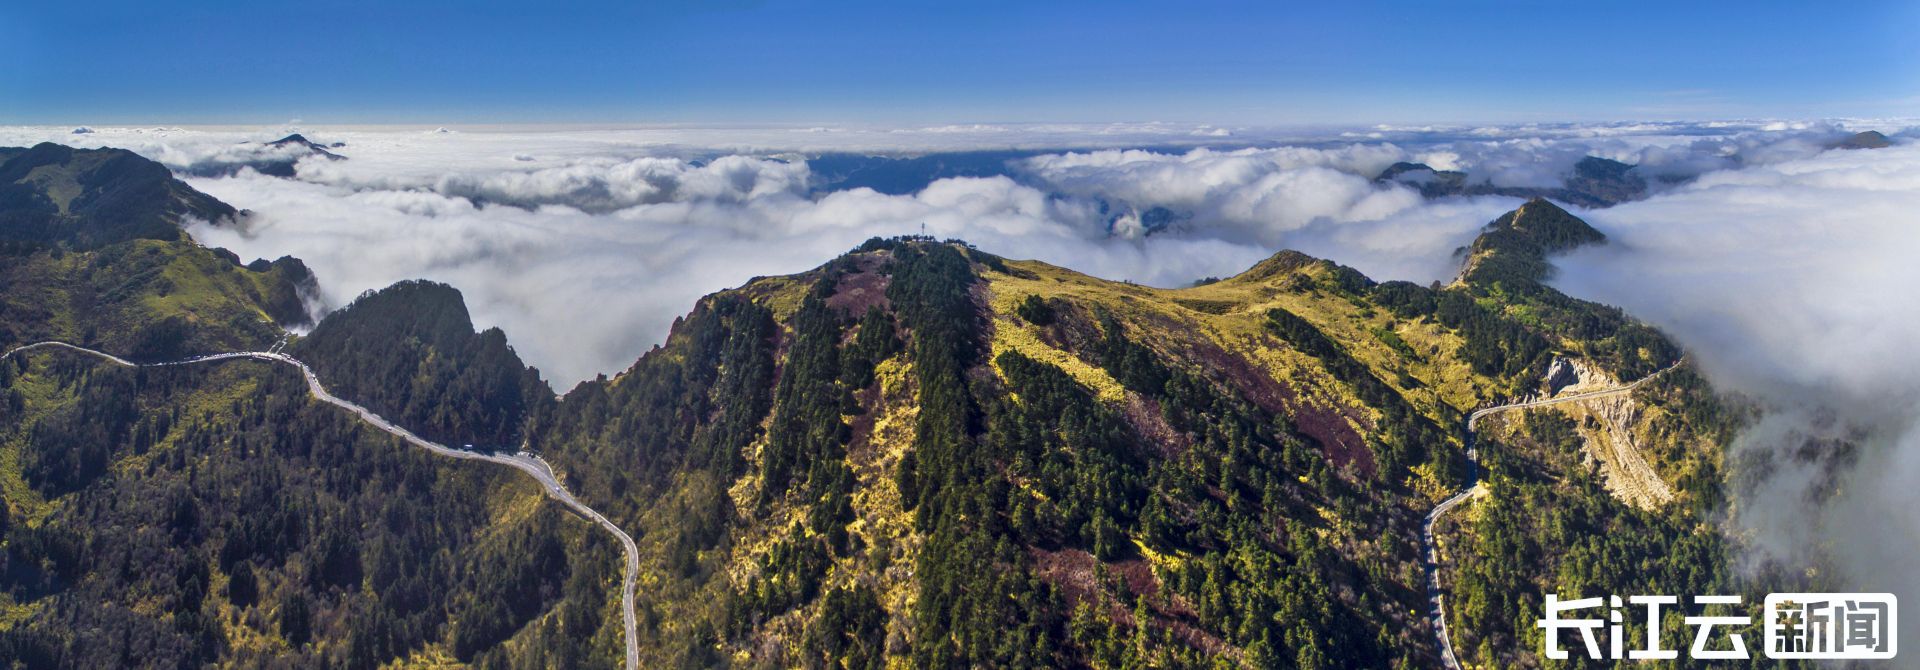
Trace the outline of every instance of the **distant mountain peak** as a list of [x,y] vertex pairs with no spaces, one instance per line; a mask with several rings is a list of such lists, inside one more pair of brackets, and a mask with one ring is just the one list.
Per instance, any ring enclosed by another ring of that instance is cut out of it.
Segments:
[[[1327,282],[1352,290],[1360,290],[1371,286],[1374,282],[1358,271],[1333,261],[1316,257],[1295,250],[1287,249],[1280,251],[1256,264],[1247,270],[1226,280],[1227,282],[1248,283],[1269,282],[1291,276],[1297,276],[1306,280]],[[1286,281],[1301,281],[1300,278]]]
[[1597,156],[1585,156],[1570,171],[1562,176],[1563,185],[1559,187],[1513,186],[1498,186],[1482,178],[1476,179],[1467,172],[1454,170],[1437,170],[1426,164],[1406,161],[1394,163],[1376,177],[1374,181],[1398,183],[1413,188],[1429,199],[1459,196],[1495,195],[1528,198],[1550,197],[1585,207],[1604,207],[1645,197],[1648,183],[1635,171],[1637,166]]
[[268,146],[281,147],[293,146],[306,148],[311,154],[325,157],[330,160],[341,160],[346,157],[328,151],[327,146],[311,141],[298,133],[294,133],[280,139],[267,143]]
[[1581,219],[1545,198],[1535,198],[1489,223],[1471,245],[1463,250],[1466,256],[1460,280],[1473,284],[1507,284],[1511,288],[1535,285],[1551,276],[1552,268],[1546,258],[1586,245],[1605,243],[1606,236]]
[[1869,130],[1854,134],[1846,138],[1828,145],[1829,148],[1835,148],[1849,150],[1886,148],[1892,146],[1891,140],[1887,136],[1877,131]]
[[1377,176],[1376,180],[1385,181],[1394,180],[1405,174],[1424,171],[1429,172],[1435,172],[1434,168],[1424,163],[1403,161],[1392,164]]
[[1487,225],[1487,231],[1507,230],[1519,233],[1539,242],[1543,250],[1549,253],[1567,250],[1584,244],[1605,242],[1605,236],[1584,221],[1547,199],[1536,197]]
[[[265,146],[279,151],[256,152],[244,158],[195,164],[185,169],[185,173],[196,176],[230,176],[249,168],[263,175],[292,179],[296,174],[296,165],[302,160],[316,155],[330,161],[344,160],[348,157],[328,151],[330,147],[310,140],[300,133],[293,133],[279,139],[255,145],[244,143],[248,146]],[[344,146],[337,143],[332,147]]]

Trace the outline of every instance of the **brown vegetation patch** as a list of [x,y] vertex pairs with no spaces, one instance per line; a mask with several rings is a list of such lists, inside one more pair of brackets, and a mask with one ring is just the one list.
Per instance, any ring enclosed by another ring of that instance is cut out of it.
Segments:
[[[1152,619],[1151,625],[1167,631],[1184,644],[1210,654],[1225,653],[1231,650],[1227,642],[1198,626],[1197,616],[1185,599],[1171,593],[1163,593],[1160,582],[1147,561],[1137,558],[1104,563],[1107,573],[1124,585],[1125,589],[1145,600]],[[1069,548],[1053,551],[1029,546],[1034,573],[1061,591],[1070,610],[1084,602],[1103,610],[1107,617],[1117,622],[1139,624],[1133,621],[1133,612],[1095,580],[1095,557],[1084,550]]]
[[1160,401],[1134,392],[1127,392],[1125,404],[1121,411],[1126,421],[1137,430],[1140,435],[1154,446],[1157,453],[1169,458],[1176,457],[1192,447],[1189,437],[1174,428],[1166,421]]
[[884,310],[891,309],[886,293],[892,277],[879,271],[885,260],[877,255],[863,255],[853,257],[857,269],[839,278],[834,294],[827,299],[828,306],[856,318],[866,313],[869,308],[878,307]]
[[[1041,329],[1041,339],[1049,345],[1075,354],[1083,359],[1088,358],[1080,353],[1089,350],[1102,334],[1088,310],[1076,302],[1059,299],[1047,301],[1055,310],[1055,323]],[[1097,361],[1088,361],[1097,365]]]
[[1227,387],[1241,389],[1248,401],[1273,414],[1290,418],[1297,432],[1314,440],[1336,470],[1350,463],[1365,476],[1373,476],[1376,467],[1372,453],[1350,419],[1356,418],[1338,408],[1320,407],[1304,402],[1294,391],[1246,358],[1203,339],[1193,347],[1192,353],[1202,368],[1224,376]]
[[[1293,389],[1247,358],[1227,350],[1199,332],[1175,341],[1141,341],[1158,348],[1168,361],[1187,364],[1220,386],[1220,392],[1239,392],[1247,401],[1272,414],[1290,418],[1297,432],[1319,443],[1320,450],[1336,470],[1351,464],[1361,474],[1370,478],[1377,469],[1373,454],[1355,425],[1367,423],[1366,418],[1351,408],[1316,406],[1303,401]],[[1055,324],[1042,329],[1041,337],[1051,345],[1088,359],[1084,352],[1091,350],[1103,335],[1090,311],[1073,301],[1051,300],[1056,313]],[[1194,332],[1197,325],[1162,314],[1150,313],[1143,315],[1159,332]],[[1145,433],[1154,429],[1149,423],[1134,422]],[[1266,345],[1278,348],[1286,346],[1273,339]],[[1129,419],[1138,418],[1130,410]]]

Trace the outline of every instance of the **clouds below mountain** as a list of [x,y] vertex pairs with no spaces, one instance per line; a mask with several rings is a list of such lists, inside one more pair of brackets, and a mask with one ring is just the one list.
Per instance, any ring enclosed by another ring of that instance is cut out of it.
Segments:
[[[303,160],[294,180],[251,174],[191,180],[195,186],[254,214],[243,229],[197,225],[194,237],[252,258],[293,254],[308,261],[333,306],[398,280],[429,277],[461,288],[479,325],[504,327],[516,348],[560,386],[624,368],[655,343],[698,296],[763,275],[804,271],[872,236],[922,232],[964,239],[1003,256],[1043,260],[1100,276],[1166,286],[1235,273],[1284,247],[1347,263],[1379,279],[1444,280],[1456,269],[1450,253],[1518,200],[1494,197],[1426,201],[1406,187],[1371,180],[1394,161],[1421,162],[1499,186],[1550,187],[1588,154],[1639,165],[1654,191],[1643,201],[1582,213],[1614,242],[1561,260],[1560,286],[1574,295],[1617,304],[1673,333],[1718,384],[1758,398],[1771,411],[1738,440],[1743,482],[1737,520],[1755,539],[1752,562],[1809,565],[1808,546],[1832,553],[1849,586],[1920,597],[1920,525],[1909,512],[1920,500],[1909,482],[1920,480],[1920,363],[1911,343],[1919,338],[1920,226],[1920,139],[1894,124],[1871,124],[1897,137],[1895,148],[1828,152],[1826,146],[1863,126],[1833,123],[1651,124],[1471,128],[1378,128],[1356,131],[1275,131],[1163,125],[571,130],[348,129],[308,132],[317,141],[346,141],[346,161]],[[929,174],[924,184],[895,196],[861,189],[821,191],[806,157],[824,151],[903,153],[1029,148],[994,177]],[[209,163],[254,161],[261,142],[288,131],[97,128],[77,137],[64,128],[0,128],[0,145],[54,141],[128,147],[185,172]],[[1858,444],[1851,458],[1810,465],[1797,455],[1807,442]],[[1820,490],[1840,493],[1822,506],[1808,503]]]
[[[562,384],[623,368],[664,335],[667,325],[699,296],[761,275],[803,271],[872,237],[914,233],[963,238],[997,254],[1041,259],[1095,274],[1167,287],[1237,272],[1285,245],[1348,260],[1373,273],[1426,280],[1447,275],[1443,252],[1469,239],[1474,228],[1514,203],[1503,199],[1464,201],[1431,208],[1450,216],[1427,216],[1420,198],[1400,187],[1377,186],[1360,177],[1312,167],[1253,175],[1201,197],[1186,224],[1165,234],[1116,233],[1115,196],[1063,194],[1006,176],[940,179],[909,195],[885,195],[864,188],[807,196],[805,163],[728,155],[708,162],[656,158],[415,181],[394,174],[352,173],[353,161],[302,166],[302,182],[251,175],[192,181],[200,189],[255,211],[245,230],[201,226],[192,231],[198,240],[252,257],[292,253],[308,261],[335,306],[362,291],[414,276],[446,281],[466,291],[478,322],[504,327],[524,354]],[[1320,186],[1345,188],[1345,196],[1321,197]]]
[[1139,222],[1139,211],[1156,207],[1176,212],[1211,234],[1239,242],[1278,245],[1286,233],[1324,219],[1340,222],[1379,220],[1421,204],[1420,195],[1407,188],[1381,188],[1369,179],[1408,153],[1387,143],[1324,149],[1289,147],[1219,151],[1201,148],[1184,153],[1120,150],[1045,155],[1019,161],[1019,169],[1054,193],[1116,205],[1132,217],[1113,231],[1124,237],[1141,237],[1152,230]]
[[[1588,214],[1589,220],[1615,240],[1615,244],[1562,258],[1559,285],[1570,293],[1617,304],[1673,333],[1719,385],[1756,397],[1770,414],[1737,440],[1739,495],[1738,522],[1753,532],[1755,565],[1774,560],[1793,572],[1824,557],[1841,569],[1840,585],[1920,598],[1920,518],[1910,513],[1920,502],[1920,428],[1920,355],[1913,344],[1920,338],[1920,262],[1920,144],[1869,151],[1831,151],[1747,169],[1714,172],[1659,197]],[[1850,442],[1857,448],[1849,457],[1835,447]]]
[[[963,238],[1011,257],[1034,257],[1098,275],[1166,286],[1234,273],[1283,247],[1347,262],[1375,277],[1428,281],[1452,275],[1451,250],[1469,241],[1477,227],[1518,203],[1510,197],[1424,201],[1408,187],[1374,183],[1372,177],[1396,161],[1417,161],[1503,184],[1555,183],[1581,156],[1597,154],[1682,172],[1771,163],[1806,154],[1847,130],[1831,123],[1769,129],[1746,123],[1720,128],[1675,124],[1493,128],[1380,128],[1364,132],[1231,130],[1241,148],[1213,147],[1214,129],[1158,124],[875,128],[472,129],[252,129],[97,128],[84,141],[130,147],[185,172],[261,158],[262,141],[296,130],[323,142],[344,141],[345,161],[302,160],[295,181],[251,175],[193,180],[194,185],[255,214],[246,231],[197,227],[196,237],[250,257],[292,254],[308,260],[333,305],[400,279],[426,277],[462,287],[480,324],[504,326],[519,349],[562,385],[626,366],[699,296],[762,275],[804,270],[873,236],[921,232]],[[815,151],[926,151],[1044,146],[1071,149],[1012,160],[1002,177],[930,179],[916,191],[889,196],[864,189],[818,192],[805,157]],[[2,128],[0,143],[75,142],[68,128]]]
[[193,182],[216,197],[245,204],[256,212],[245,229],[204,225],[190,230],[203,243],[231,248],[247,257],[296,252],[314,268],[331,303],[338,305],[360,292],[413,276],[450,282],[464,290],[478,322],[505,327],[518,349],[563,385],[600,373],[620,370],[664,335],[667,325],[701,294],[742,283],[752,276],[803,271],[873,236],[920,232],[961,237],[1009,255],[1043,258],[1103,275],[1167,284],[1244,268],[1267,254],[1257,247],[1200,236],[1130,240],[1108,237],[1097,208],[1083,201],[1057,198],[1004,177],[942,180],[911,196],[889,196],[862,189],[808,199],[789,190],[736,189],[739,201],[699,198],[638,205],[599,215],[555,204],[530,208],[478,205],[466,198],[427,190],[362,190],[251,175]]

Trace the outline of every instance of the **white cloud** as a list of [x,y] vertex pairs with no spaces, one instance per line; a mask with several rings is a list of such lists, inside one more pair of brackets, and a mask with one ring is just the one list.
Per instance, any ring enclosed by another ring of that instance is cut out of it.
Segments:
[[[644,204],[694,200],[736,202],[777,193],[803,193],[807,186],[808,171],[804,162],[790,162],[731,155],[699,165],[680,158],[641,157],[629,160],[594,158],[578,160],[567,165],[528,171],[497,170],[467,171],[452,167],[433,179],[409,175],[367,175],[366,171],[342,161],[314,162],[300,166],[301,179],[364,189],[426,189],[445,194],[519,206],[564,205],[591,212],[606,212]],[[514,160],[521,163],[523,154],[515,154]]]
[[1343,221],[1378,219],[1420,204],[1420,197],[1409,189],[1374,185],[1369,178],[1406,155],[1394,145],[1349,145],[1334,149],[1292,147],[1219,151],[1202,148],[1179,154],[1140,150],[1111,150],[1038,156],[1019,162],[1020,171],[1056,193],[1102,201],[1122,209],[1168,208],[1193,220],[1192,226],[1241,241],[1276,245],[1287,231],[1300,229],[1322,217]]
[[[1451,275],[1450,251],[1515,201],[1491,198],[1426,203],[1408,188],[1375,184],[1369,178],[1397,160],[1416,160],[1503,183],[1544,185],[1590,152],[1686,171],[1769,164],[1805,155],[1843,128],[1821,123],[1768,132],[1746,123],[1710,129],[1681,124],[1488,128],[1378,128],[1369,133],[1389,140],[1357,143],[1323,131],[1236,129],[1237,141],[1269,145],[1237,149],[1139,150],[1127,146],[1191,143],[1214,126],[1151,124],[1013,124],[904,128],[465,128],[446,134],[431,128],[95,128],[86,143],[130,148],[177,168],[260,158],[261,142],[298,130],[321,142],[343,141],[346,161],[303,160],[297,182],[254,176],[192,180],[197,187],[259,215],[248,234],[203,227],[195,235],[249,257],[293,254],[309,261],[336,306],[364,290],[412,277],[438,278],[463,288],[480,324],[504,326],[522,353],[562,384],[625,367],[701,294],[738,284],[751,276],[803,270],[871,237],[920,231],[962,237],[1001,254],[1045,260],[1108,277],[1169,286],[1234,273],[1284,246],[1351,264],[1376,277],[1426,281]],[[907,196],[852,190],[810,196],[806,151],[926,151],[1020,146],[1115,147],[1035,156],[1010,166],[1012,177],[938,180]],[[69,127],[0,128],[0,145],[74,140]]]
[[[1920,205],[1920,146],[1909,144],[1874,151],[1831,151],[1763,166],[1714,173],[1659,197],[1588,214],[1588,218],[1617,242],[1609,247],[1576,253],[1563,260],[1559,285],[1569,293],[1617,304],[1673,333],[1718,385],[1757,397],[1772,411],[1767,419],[1740,437],[1735,454],[1776,465],[1744,474],[1759,477],[1743,495],[1737,518],[1756,543],[1751,561],[1773,560],[1796,572],[1823,555],[1837,561],[1839,583],[1855,590],[1892,592],[1920,598],[1920,519],[1910,512],[1920,501],[1912,482],[1920,481],[1920,358],[1914,343],[1920,340]],[[1859,446],[1857,462],[1839,461],[1837,498],[1823,507],[1810,503],[1809,492],[1828,483],[1816,468],[1796,464],[1795,454],[1808,440],[1850,440]]]
[[[640,205],[596,215],[565,206],[525,208],[477,205],[465,198],[422,190],[366,190],[245,175],[192,181],[204,191],[257,212],[247,231],[201,225],[190,231],[205,244],[227,247],[247,257],[295,253],[313,267],[331,304],[339,305],[362,291],[414,276],[446,281],[462,289],[479,324],[503,326],[521,353],[564,386],[597,373],[621,370],[664,335],[666,327],[702,294],[740,284],[752,276],[804,271],[872,236],[917,232],[923,223],[932,234],[963,236],[991,249],[1014,250],[1078,267],[1084,259],[1097,271],[1155,281],[1175,281],[1250,263],[1262,255],[1258,250],[1175,240],[1147,243],[1186,260],[1162,264],[1149,262],[1154,253],[1134,242],[1105,239],[1094,211],[1083,204],[1057,199],[1006,178],[943,180],[912,196],[889,196],[862,189],[811,200],[787,190],[732,189],[739,201],[703,197]],[[1205,251],[1197,255],[1170,251],[1188,245]]]
[[[561,166],[527,169],[496,145],[469,159],[452,159],[433,147],[423,151],[442,160],[437,177],[415,157],[375,152],[376,160],[362,160],[370,143],[418,141],[360,137],[349,142],[349,161],[303,163],[297,182],[251,175],[191,180],[196,187],[257,214],[246,232],[206,226],[192,230],[197,239],[248,256],[298,255],[312,265],[331,303],[341,304],[360,292],[414,276],[446,281],[464,290],[479,324],[504,327],[523,354],[562,385],[624,367],[663,336],[666,326],[699,296],[759,275],[803,271],[871,237],[917,232],[960,237],[1007,256],[1038,258],[1104,276],[1160,285],[1180,285],[1202,276],[1233,274],[1281,247],[1290,231],[1323,250],[1371,249],[1362,269],[1392,275],[1410,264],[1431,272],[1430,253],[1408,240],[1456,240],[1502,206],[1449,207],[1477,219],[1439,218],[1449,230],[1420,236],[1369,234],[1412,225],[1421,201],[1410,192],[1323,166],[1382,162],[1381,149],[1277,150],[1177,156],[1139,152],[1109,166],[1101,156],[1057,157],[1060,164],[1082,162],[1074,188],[1041,177],[1028,184],[1008,177],[940,179],[907,196],[856,189],[809,197],[805,162],[731,155],[703,162],[676,157],[568,157]],[[1124,199],[1194,208],[1201,213],[1172,233],[1129,238],[1108,233],[1114,214],[1101,204]]]
[[[1619,304],[1675,334],[1718,384],[1760,397],[1777,411],[1740,438],[1739,453],[1783,455],[1809,437],[1856,437],[1863,447],[1838,500],[1809,508],[1802,494],[1820,481],[1810,469],[1783,466],[1740,502],[1739,519],[1761,542],[1754,556],[1800,562],[1795,543],[1853,549],[1839,556],[1853,586],[1915,596],[1920,540],[1912,481],[1920,481],[1920,376],[1912,342],[1920,339],[1920,263],[1920,143],[1897,121],[1801,122],[1737,121],[1497,127],[1376,127],[1357,131],[1233,128],[1230,148],[1212,126],[1149,124],[743,128],[651,127],[620,129],[512,128],[343,128],[307,131],[318,142],[346,141],[346,161],[304,161],[296,181],[251,175],[191,181],[196,187],[257,214],[248,230],[196,226],[195,238],[252,257],[300,256],[311,265],[332,304],[409,277],[446,281],[462,289],[479,325],[503,327],[522,354],[561,385],[627,367],[702,295],[762,275],[804,271],[872,236],[920,232],[961,237],[1003,256],[1044,260],[1096,275],[1164,286],[1235,273],[1285,246],[1346,263],[1378,279],[1443,280],[1454,270],[1450,253],[1516,200],[1484,198],[1423,202],[1405,187],[1376,185],[1369,178],[1394,161],[1417,161],[1502,185],[1550,186],[1586,154],[1634,163],[1657,184],[1650,199],[1584,214],[1614,242],[1564,259],[1560,285],[1573,295]],[[940,179],[904,196],[859,189],[813,194],[804,154],[825,151],[913,153],[1008,148],[1059,150],[1017,162],[1008,176]],[[0,128],[0,146],[50,141],[129,148],[176,168],[240,158],[291,129],[107,128],[76,137],[65,127]],[[1864,128],[1886,131],[1901,145],[1874,151],[1822,151],[1827,142]]]

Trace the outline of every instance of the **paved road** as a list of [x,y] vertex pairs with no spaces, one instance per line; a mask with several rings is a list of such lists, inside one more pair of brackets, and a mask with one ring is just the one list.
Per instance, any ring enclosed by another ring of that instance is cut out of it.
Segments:
[[427,440],[357,404],[330,394],[308,365],[288,355],[276,352],[280,344],[265,352],[236,352],[207,355],[160,363],[140,364],[103,352],[58,341],[50,341],[19,346],[0,355],[1,362],[23,351],[47,348],[58,348],[91,355],[125,367],[168,367],[240,359],[251,359],[287,364],[300,370],[312,395],[319,400],[345,409],[357,415],[362,421],[437,455],[459,459],[491,462],[520,470],[538,481],[548,496],[599,525],[617,538],[623,546],[625,563],[622,603],[627,669],[637,670],[638,648],[634,602],[638,564],[638,549],[631,537],[603,515],[577,500],[561,483],[549,464],[539,457],[522,452],[509,455],[455,449]]
[[1444,600],[1439,571],[1439,554],[1434,530],[1437,522],[1442,516],[1473,495],[1477,487],[1478,465],[1477,449],[1473,442],[1475,424],[1482,417],[1501,412],[1569,403],[1628,394],[1646,382],[1679,366],[1681,361],[1633,382],[1601,390],[1483,408],[1470,413],[1466,422],[1466,442],[1469,465],[1468,479],[1464,488],[1434,507],[1424,518],[1422,534],[1426,557],[1425,566],[1428,578],[1428,591],[1430,603],[1430,618],[1438,639],[1445,667],[1455,670],[1460,670],[1461,666],[1451,643],[1446,621]]

